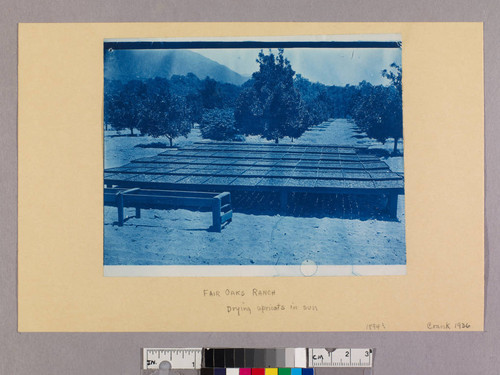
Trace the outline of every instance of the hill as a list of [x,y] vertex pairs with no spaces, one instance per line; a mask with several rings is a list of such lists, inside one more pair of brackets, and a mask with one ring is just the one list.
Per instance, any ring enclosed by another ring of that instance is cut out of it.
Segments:
[[106,51],[104,59],[104,78],[112,80],[119,80],[123,82],[135,79],[147,79],[157,77],[169,78],[173,75],[185,75],[191,72],[201,79],[203,79],[208,76],[216,80],[216,81],[240,85],[247,81],[250,77],[245,77],[223,65],[218,63],[192,51],[186,50],[115,50],[110,52]]

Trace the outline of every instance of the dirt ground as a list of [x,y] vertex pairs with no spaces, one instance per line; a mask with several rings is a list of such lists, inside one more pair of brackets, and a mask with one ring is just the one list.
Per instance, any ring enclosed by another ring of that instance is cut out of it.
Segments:
[[[296,265],[310,259],[319,265],[406,265],[404,196],[399,196],[398,220],[371,218],[345,218],[338,215],[296,216],[283,216],[277,213],[257,214],[253,212],[235,212],[231,223],[219,233],[207,231],[211,224],[211,213],[181,209],[163,210],[143,210],[141,219],[130,217],[121,228],[116,225],[117,208],[104,207],[104,265]],[[384,145],[358,133],[355,124],[346,120],[336,120],[311,129],[293,143],[353,145],[364,145],[379,152],[394,172],[403,172],[403,156],[392,157],[387,155],[393,149],[393,143],[389,141]],[[105,167],[117,167],[137,158],[159,154],[163,149],[153,148],[136,148],[134,145],[169,141],[141,136],[117,136],[117,132],[105,131]],[[198,129],[194,129],[187,139],[181,138],[175,141],[175,145],[185,145],[201,139]],[[247,142],[266,142],[258,137],[248,137]],[[125,214],[134,216],[134,209],[128,209]],[[402,141],[397,148],[403,150]],[[292,141],[286,139],[281,143],[288,143]]]

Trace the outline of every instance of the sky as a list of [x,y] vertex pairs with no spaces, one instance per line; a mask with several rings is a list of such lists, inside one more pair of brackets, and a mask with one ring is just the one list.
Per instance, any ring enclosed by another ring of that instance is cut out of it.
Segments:
[[[285,50],[284,54],[297,74],[299,74],[313,82],[318,82],[328,85],[334,85],[343,86],[347,84],[355,85],[364,80],[376,85],[381,84],[387,85],[389,81],[381,76],[381,70],[390,68],[390,64],[394,62],[401,66],[401,49],[389,48],[290,48]],[[244,76],[249,76],[258,69],[257,57],[260,49],[193,49],[192,51],[198,53],[227,67]],[[263,50],[267,54],[269,50]],[[277,49],[272,51],[276,53]]]

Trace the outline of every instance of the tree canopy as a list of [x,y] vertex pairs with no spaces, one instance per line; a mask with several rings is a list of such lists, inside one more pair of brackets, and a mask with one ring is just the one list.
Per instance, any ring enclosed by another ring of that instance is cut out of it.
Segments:
[[304,119],[306,128],[310,126],[319,124],[333,117],[335,104],[334,105],[334,100],[327,89],[327,86],[321,83],[313,83],[299,74],[297,74],[294,81],[295,86],[299,92],[307,113]]
[[200,130],[203,138],[214,140],[235,140],[238,138],[239,132],[235,125],[234,112],[232,108],[215,108],[206,110],[203,114],[202,120],[200,124]]
[[108,95],[105,108],[105,118],[116,130],[129,129],[133,135],[133,128],[138,129],[141,133],[155,137],[166,136],[169,140],[171,146],[174,139],[180,136],[187,136],[190,132],[193,119],[192,103],[188,103],[187,98],[173,93],[168,80],[163,78],[155,78],[145,82],[137,80],[129,81],[115,92]]
[[117,130],[129,130],[132,136],[136,128],[143,134],[159,137],[166,136],[172,145],[175,138],[188,135],[194,125],[198,122],[203,137],[216,140],[234,140],[243,135],[256,135],[277,142],[284,137],[298,138],[310,127],[332,118],[353,118],[358,126],[369,136],[383,142],[390,138],[395,139],[394,152],[397,152],[397,141],[402,138],[402,68],[394,63],[380,74],[388,80],[389,85],[373,85],[365,81],[355,86],[330,86],[317,82],[312,82],[294,71],[289,60],[285,58],[283,48],[265,53],[261,50],[256,59],[259,69],[241,86],[217,81],[209,77],[200,79],[192,72],[184,76],[174,75],[169,78],[136,79],[125,82],[105,79],[104,106],[104,122]]
[[181,135],[187,137],[191,130],[192,121],[189,115],[189,110],[185,98],[169,93],[168,90],[164,92],[152,93],[148,95],[146,104],[144,106],[144,119],[141,123],[140,129],[141,133],[156,137],[164,136],[168,138],[171,146],[173,145],[173,140]]
[[285,136],[296,137],[300,136],[306,129],[304,125],[305,108],[299,92],[295,87],[294,82],[295,72],[292,68],[290,63],[283,55],[283,49],[279,49],[276,57],[273,53],[265,54],[262,50],[258,56],[259,70],[252,75],[252,84],[245,88],[238,98],[235,111],[236,126],[244,135],[260,135],[267,139],[277,141]]
[[357,125],[370,137],[384,143],[390,138],[394,139],[394,146],[393,153],[397,153],[397,143],[403,136],[402,99],[402,72],[400,67],[393,63],[391,66],[392,70],[386,70],[382,71],[382,75],[392,83],[388,86],[379,85],[374,86],[364,81],[357,86],[357,91],[352,100],[351,114]]
[[147,87],[142,81],[128,81],[125,85],[114,84],[113,88],[117,91],[112,94],[105,97],[104,106],[104,114],[105,122],[111,125],[115,130],[130,130],[130,134],[134,136],[134,128],[137,128],[143,119],[143,114],[144,110],[143,105],[147,95]]

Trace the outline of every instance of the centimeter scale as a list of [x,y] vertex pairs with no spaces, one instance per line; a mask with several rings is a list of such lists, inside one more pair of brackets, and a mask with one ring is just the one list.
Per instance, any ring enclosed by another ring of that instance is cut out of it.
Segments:
[[[367,374],[366,370],[371,369],[373,364],[373,349],[333,348],[277,348],[273,349],[225,348],[144,348],[142,354],[142,374],[175,375],[322,375],[345,374]],[[341,369],[360,370],[347,372]]]

